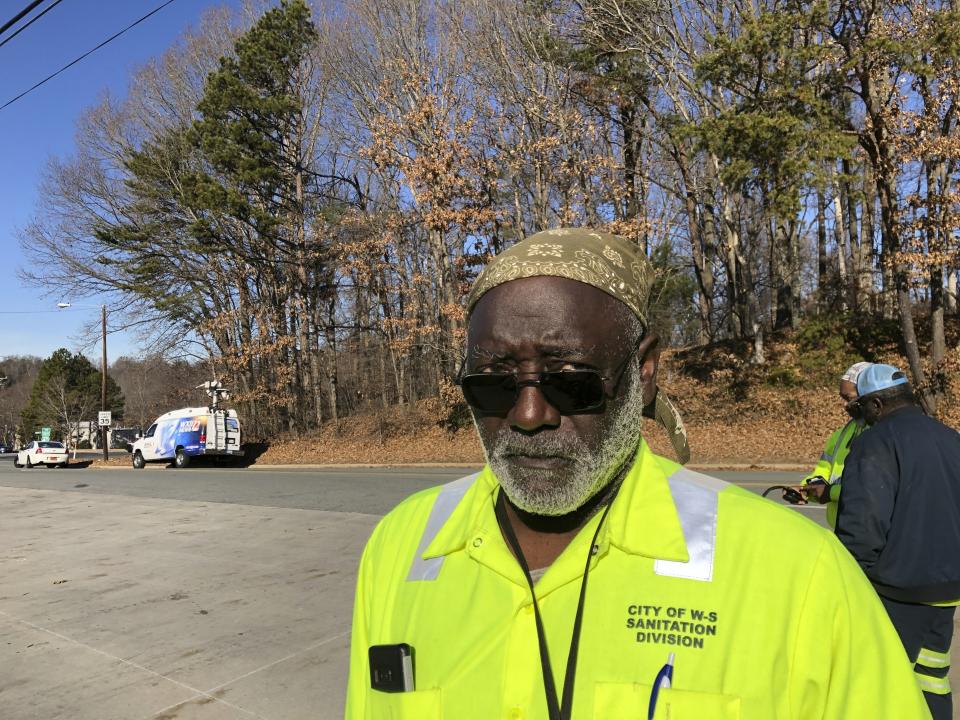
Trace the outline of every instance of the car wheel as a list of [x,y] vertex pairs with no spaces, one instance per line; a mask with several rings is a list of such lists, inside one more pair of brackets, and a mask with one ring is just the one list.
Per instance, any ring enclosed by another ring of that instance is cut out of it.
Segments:
[[186,468],[189,463],[189,457],[185,453],[182,448],[177,448],[174,460],[174,464],[176,468],[181,469]]
[[18,457],[15,456],[13,463],[15,468],[20,468],[21,466],[21,464],[19,462]]
[[132,464],[135,469],[143,469],[145,466],[145,460],[141,452],[139,451],[134,453],[132,460]]
[[69,465],[69,461],[64,461],[64,462],[57,465],[56,467],[61,468],[67,468]]
[[28,470],[29,469],[33,467],[33,464],[31,462],[30,457],[31,456],[27,455],[25,461],[25,466]]

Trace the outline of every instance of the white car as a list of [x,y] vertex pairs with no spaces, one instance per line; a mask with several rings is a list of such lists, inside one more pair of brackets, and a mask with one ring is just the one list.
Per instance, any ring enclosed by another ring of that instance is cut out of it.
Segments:
[[64,467],[68,464],[68,453],[63,443],[56,441],[33,441],[18,452],[14,462],[15,467],[25,466],[27,468],[42,464],[50,468],[57,466]]

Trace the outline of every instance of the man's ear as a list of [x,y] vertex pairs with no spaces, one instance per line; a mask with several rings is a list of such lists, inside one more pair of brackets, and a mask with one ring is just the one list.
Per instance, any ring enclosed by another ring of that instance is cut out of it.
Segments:
[[640,376],[643,387],[643,395],[645,402],[651,403],[655,397],[657,385],[656,379],[661,349],[659,337],[656,333],[651,333],[640,343],[636,355],[640,364]]

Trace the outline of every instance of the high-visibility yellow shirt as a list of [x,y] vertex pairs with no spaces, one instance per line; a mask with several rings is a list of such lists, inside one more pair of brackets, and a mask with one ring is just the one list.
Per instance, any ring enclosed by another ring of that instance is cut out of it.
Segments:
[[[726,483],[685,469],[652,453],[643,442],[597,540],[589,571],[573,703],[572,720],[646,719],[651,684],[671,651],[675,653],[673,687],[660,693],[655,720],[802,719],[909,719],[930,717],[901,643],[869,582],[835,536],[799,515]],[[487,467],[479,475],[416,494],[389,513],[375,529],[362,557],[356,595],[346,716],[350,720],[371,718],[476,720],[548,718],[530,589],[498,526],[493,507],[499,483]],[[600,512],[591,519],[535,585],[557,688],[561,692],[582,574]],[[370,689],[368,646],[400,643],[414,647],[415,691],[390,693]]]
[[800,484],[804,485],[817,478],[821,478],[829,484],[829,501],[826,509],[827,519],[830,526],[835,528],[838,509],[838,504],[841,491],[841,481],[845,460],[850,450],[850,443],[866,429],[864,421],[850,420],[842,427],[833,432],[826,442],[823,452],[813,470]]

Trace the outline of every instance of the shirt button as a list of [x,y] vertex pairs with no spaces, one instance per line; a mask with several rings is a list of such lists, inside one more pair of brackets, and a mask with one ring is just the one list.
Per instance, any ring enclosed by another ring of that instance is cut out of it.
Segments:
[[481,537],[476,537],[473,541],[473,545],[475,548],[479,548],[483,543],[483,538]]
[[520,720],[523,716],[523,711],[519,708],[512,708],[509,714],[509,718],[512,720]]
[[531,604],[524,607],[524,613],[528,615],[532,615],[534,611],[533,605]]

